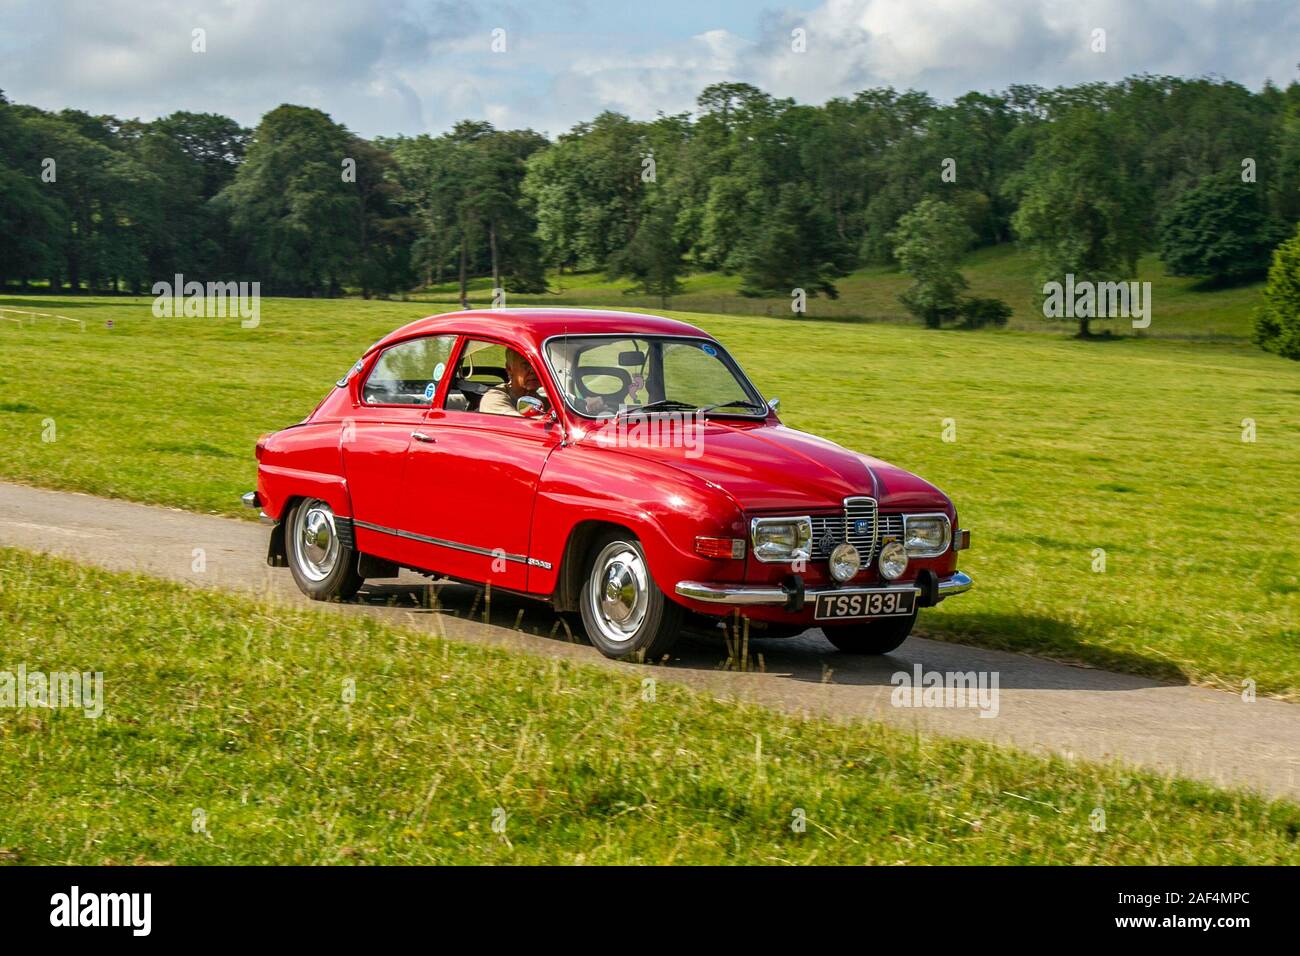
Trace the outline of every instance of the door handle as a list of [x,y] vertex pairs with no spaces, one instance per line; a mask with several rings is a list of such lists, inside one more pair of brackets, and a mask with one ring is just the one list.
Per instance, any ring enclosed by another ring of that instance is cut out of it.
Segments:
[[436,443],[436,438],[420,431],[416,431],[412,433],[411,437],[417,441],[425,443]]

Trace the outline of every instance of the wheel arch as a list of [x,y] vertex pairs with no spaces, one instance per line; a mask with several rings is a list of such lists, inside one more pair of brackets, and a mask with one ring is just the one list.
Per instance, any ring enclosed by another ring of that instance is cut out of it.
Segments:
[[[297,503],[310,498],[317,498],[321,496],[308,493],[295,493],[289,495],[284,499],[280,513],[280,518],[272,527],[268,542],[267,565],[273,567],[288,567],[286,532],[289,517]],[[335,513],[334,520],[340,543],[347,547],[355,549],[355,532],[350,514],[340,514],[329,500],[320,497],[326,502]]]
[[585,564],[592,543],[601,535],[610,531],[624,532],[642,542],[642,535],[634,528],[627,524],[603,519],[586,519],[576,523],[570,531],[565,544],[555,586],[550,599],[556,611],[579,611],[579,597],[586,571]]

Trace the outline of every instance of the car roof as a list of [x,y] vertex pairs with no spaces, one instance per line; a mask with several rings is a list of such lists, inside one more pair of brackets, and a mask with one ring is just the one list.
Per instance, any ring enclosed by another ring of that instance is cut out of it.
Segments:
[[539,349],[543,340],[558,335],[585,335],[619,333],[643,335],[670,335],[712,338],[707,332],[687,323],[660,316],[625,311],[569,308],[502,308],[466,310],[429,316],[410,323],[390,333],[368,349],[366,355],[399,340],[426,334],[455,333],[514,339]]

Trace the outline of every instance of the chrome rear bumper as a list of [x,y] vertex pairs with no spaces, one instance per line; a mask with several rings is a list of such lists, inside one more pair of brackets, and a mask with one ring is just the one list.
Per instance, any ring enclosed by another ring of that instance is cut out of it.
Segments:
[[260,497],[255,491],[245,492],[241,497],[241,501],[244,506],[251,509],[259,509],[259,520],[264,523],[274,525],[276,522],[260,509],[261,504]]
[[[865,589],[884,591],[912,592],[918,595],[924,593],[920,587],[913,585],[894,586],[850,585],[838,587],[818,587],[803,589],[798,595],[790,589],[776,586],[717,585],[690,581],[678,582],[675,588],[676,595],[693,600],[733,606],[760,605],[789,605],[792,598],[815,599],[817,595]],[[955,572],[949,577],[940,579],[937,584],[937,601],[968,591],[973,585],[972,578],[961,572]]]

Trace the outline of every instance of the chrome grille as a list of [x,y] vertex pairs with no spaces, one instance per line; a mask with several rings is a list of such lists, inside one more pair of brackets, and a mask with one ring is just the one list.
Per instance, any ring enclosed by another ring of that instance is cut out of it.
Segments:
[[812,560],[827,559],[835,546],[845,541],[853,544],[859,553],[863,566],[869,565],[876,555],[879,536],[902,536],[902,515],[877,515],[875,499],[864,497],[846,498],[844,512],[837,514],[811,516],[812,528]]
[[880,540],[892,537],[902,540],[903,535],[903,517],[900,513],[893,515],[881,515],[879,519]]

